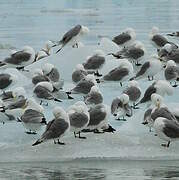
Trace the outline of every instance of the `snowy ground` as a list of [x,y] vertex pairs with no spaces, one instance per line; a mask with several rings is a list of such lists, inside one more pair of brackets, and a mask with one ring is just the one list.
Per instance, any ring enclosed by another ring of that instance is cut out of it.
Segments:
[[[43,130],[37,135],[28,135],[24,133],[25,129],[21,123],[8,123],[0,126],[0,153],[1,155],[0,162],[14,162],[45,161],[51,162],[58,161],[66,161],[74,159],[83,158],[87,159],[92,158],[106,158],[132,160],[144,160],[149,159],[168,160],[179,160],[179,156],[178,152],[179,148],[179,142],[173,142],[169,149],[159,146],[163,141],[154,136],[154,132],[150,133],[148,132],[148,128],[141,124],[145,108],[142,105],[139,110],[135,110],[132,118],[128,118],[126,122],[120,122],[116,120],[111,116],[109,122],[118,130],[113,134],[109,133],[101,134],[86,133],[87,140],[75,139],[72,132],[62,139],[67,144],[64,146],[54,145],[52,141],[38,146],[32,147],[32,143],[39,138],[43,131]],[[115,51],[116,46],[112,47],[107,45],[104,47],[102,43],[100,46],[87,46],[77,49],[66,48],[60,53],[56,55],[55,54],[34,64],[26,68],[30,70],[34,68],[39,67],[47,61],[53,64],[56,64],[64,79],[65,79],[65,90],[68,90],[75,85],[71,82],[71,73],[76,64],[85,61],[86,56],[90,55],[93,51],[93,50],[98,48],[102,49],[106,52],[113,50]],[[110,106],[111,102],[113,98],[120,95],[122,91],[127,85],[125,82],[123,88],[120,87],[119,83],[102,83],[98,85],[104,96],[104,103]],[[30,74],[23,75],[16,70],[8,69],[7,72],[14,72],[21,79],[16,86],[22,85],[23,84],[28,93],[28,96],[32,96],[32,86],[30,78]],[[52,103],[47,107],[45,107],[45,114],[48,120],[51,120],[52,116],[52,109],[56,104],[66,108],[83,97],[79,95],[75,95],[75,100],[65,100],[61,103]],[[174,106],[179,108],[178,97],[178,88],[174,88],[174,95],[170,97],[166,97],[165,102],[167,102],[171,108]],[[111,57],[107,57],[106,63],[102,71],[102,73],[108,72],[112,67],[116,66],[120,62]],[[149,82],[145,79],[139,81],[141,89],[144,91],[152,82]],[[160,74],[155,78],[162,78],[162,74]]]

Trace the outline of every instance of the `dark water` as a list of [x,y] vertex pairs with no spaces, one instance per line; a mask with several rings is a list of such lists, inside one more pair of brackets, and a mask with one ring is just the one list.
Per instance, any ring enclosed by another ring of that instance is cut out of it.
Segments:
[[162,180],[166,179],[179,180],[179,162],[173,161],[129,161],[93,160],[81,160],[79,161],[77,160],[72,162],[50,163],[45,162],[43,163],[0,163],[0,179],[49,179],[56,180],[54,179],[69,180],[76,179],[85,180],[89,180],[116,179],[143,180],[147,180],[151,179]]

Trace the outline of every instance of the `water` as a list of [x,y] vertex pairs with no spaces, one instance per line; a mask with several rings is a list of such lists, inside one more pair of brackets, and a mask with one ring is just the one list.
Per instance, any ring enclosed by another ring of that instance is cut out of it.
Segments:
[[51,179],[56,180],[54,179],[67,180],[77,179],[84,180],[106,180],[110,179],[115,180],[121,179],[126,180],[150,180],[148,179],[157,180],[164,180],[166,179],[175,180],[179,179],[179,163],[174,161],[164,161],[160,162],[156,161],[117,161],[113,160],[112,162],[111,160],[103,161],[105,160],[97,161],[90,160],[88,161],[77,160],[72,162],[58,163],[46,163],[48,162],[40,163],[8,163],[0,164],[0,179],[24,179],[28,180],[37,179]]
[[[32,46],[37,50],[41,49],[46,40],[50,39],[54,40],[58,39],[70,28],[77,24],[83,24],[89,27],[91,31],[89,36],[84,39],[85,45],[96,45],[99,40],[98,35],[105,35],[112,37],[119,34],[119,32],[128,27],[135,28],[137,35],[137,39],[141,40],[145,45],[148,55],[155,52],[153,47],[149,44],[148,33],[153,25],[158,26],[163,34],[173,31],[179,30],[179,1],[177,0],[152,0],[148,1],[142,0],[97,0],[59,0],[50,1],[48,0],[42,0],[38,1],[34,0],[29,1],[23,0],[0,0],[0,59],[8,55],[9,49],[18,48],[28,44]],[[54,162],[22,163],[14,162],[16,153],[12,154],[11,148],[5,155],[9,152],[9,163],[1,163],[0,166],[0,179],[90,179],[134,179],[138,180],[143,179],[179,179],[179,161],[149,161],[109,160],[95,159],[76,160],[68,162],[52,163]],[[33,141],[37,138],[25,137],[23,130],[12,129],[12,137],[6,135],[7,128],[2,129],[3,135],[2,137],[6,147],[6,141],[13,142],[16,135],[20,140],[16,139],[19,144],[28,139]],[[154,149],[147,149],[147,153],[152,154],[153,150],[159,155],[161,151],[164,159],[165,152],[169,156],[170,152],[177,153],[173,149],[177,146],[172,146],[169,152],[158,147],[160,142],[154,144]],[[130,149],[130,155],[136,154],[140,152],[140,156],[145,148],[141,149],[141,146],[135,151],[138,145],[137,143],[131,147],[130,142],[125,149],[121,149],[120,153]],[[63,153],[59,149],[51,147],[51,156],[53,156],[53,152]],[[10,164],[11,156],[13,156],[13,163]],[[49,149],[45,149],[44,153],[48,153]],[[121,144],[121,138],[119,142],[123,147],[123,140]],[[117,137],[115,144],[119,143]],[[0,156],[4,153],[2,148]],[[153,138],[150,143],[153,145]],[[20,153],[23,148],[19,148]],[[175,38],[174,42],[179,41]],[[112,151],[109,147],[109,153]],[[77,152],[80,150],[76,147]],[[141,142],[146,145],[145,142]],[[116,151],[118,146],[116,146]],[[24,156],[26,151],[24,151]]]

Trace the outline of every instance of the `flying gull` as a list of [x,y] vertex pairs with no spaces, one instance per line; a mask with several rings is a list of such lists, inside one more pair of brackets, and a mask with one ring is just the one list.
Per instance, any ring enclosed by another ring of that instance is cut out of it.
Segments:
[[[68,114],[60,107],[55,107],[53,110],[54,119],[48,122],[45,132],[42,134],[41,138],[36,141],[32,146],[34,146],[47,141],[50,140],[54,140],[54,144],[66,145],[64,144],[66,143],[60,142],[60,138],[66,134],[69,130],[70,128],[70,124]],[[57,143],[56,141],[57,139]]]
[[74,47],[76,47],[74,46],[78,47],[78,42],[80,37],[89,33],[89,29],[85,26],[79,25],[77,25],[71,29],[66,33],[64,35],[61,40],[56,42],[52,41],[52,42],[56,43],[53,46],[53,47],[61,45],[61,48],[55,53],[58,53],[62,48],[68,44],[71,44],[73,48]]

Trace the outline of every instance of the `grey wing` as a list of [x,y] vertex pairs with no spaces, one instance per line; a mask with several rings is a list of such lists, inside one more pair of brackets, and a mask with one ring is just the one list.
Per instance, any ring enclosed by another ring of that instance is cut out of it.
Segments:
[[23,107],[26,103],[26,99],[21,99],[17,101],[8,105],[8,109],[13,110],[11,109],[23,108]]
[[51,139],[60,138],[60,136],[64,134],[67,129],[68,129],[69,125],[64,119],[54,119],[48,126],[45,132],[43,133],[42,138],[45,139]]
[[131,36],[130,35],[126,33],[123,33],[119,35],[115,37],[114,37],[112,41],[119,45],[121,45],[130,40],[131,38]]
[[87,75],[87,72],[80,70],[76,71],[75,70],[72,74],[72,79],[74,82],[78,82],[82,79]]
[[12,91],[4,91],[0,96],[0,97],[3,101],[9,99],[13,98]]
[[140,70],[136,75],[136,78],[140,76],[145,74],[146,72],[150,67],[150,62],[145,62],[142,66]]
[[152,109],[152,108],[150,108],[146,110],[144,114],[144,120],[146,120],[150,115],[151,117]]
[[152,41],[154,41],[159,47],[163,47],[164,45],[168,43],[168,41],[164,36],[157,34],[153,36]]
[[150,86],[149,87],[145,92],[143,97],[140,101],[140,103],[144,103],[151,100],[151,95],[154,93],[156,93],[156,88],[152,85]]
[[151,118],[154,120],[159,117],[163,117],[169,120],[176,120],[175,116],[167,109],[169,108],[163,107],[159,109],[157,109],[151,114]]
[[14,65],[18,65],[22,63],[22,62],[26,62],[30,59],[31,55],[31,54],[28,53],[23,51],[18,51],[20,52],[17,52],[13,54],[12,54],[10,58],[6,58],[4,61],[7,63],[14,64]]
[[90,95],[85,98],[88,103],[91,103],[98,104],[103,102],[103,98],[101,94],[99,93],[98,93],[94,92],[96,93],[91,93]]
[[73,90],[74,91],[79,93],[83,93],[86,94],[90,92],[92,86],[94,86],[94,83],[87,81],[83,81],[83,80],[79,82]]
[[179,126],[173,122],[171,121],[172,122],[165,120],[167,121],[163,121],[166,122],[164,127],[163,130],[166,135],[171,138],[179,138]]
[[128,58],[137,59],[143,56],[144,55],[144,51],[142,49],[133,47],[131,48],[127,51],[126,50],[126,55]]
[[75,127],[80,128],[84,126],[88,121],[88,116],[87,115],[83,113],[78,113],[76,112],[72,114],[71,113],[69,117],[70,121],[70,125]]
[[111,81],[109,80],[114,81],[118,81],[122,80],[125,76],[129,74],[129,72],[127,68],[116,68],[114,69],[108,73],[108,74],[103,77],[104,81],[105,80]]
[[44,118],[44,115],[41,113],[37,111],[32,109],[28,109],[28,111],[27,109],[21,117],[21,120],[25,123],[39,123],[43,120],[41,119]]
[[101,56],[93,55],[95,56],[90,57],[87,61],[87,62],[83,64],[85,69],[97,69],[101,67],[104,63],[105,62],[105,58]]
[[58,82],[60,78],[60,75],[57,68],[53,68],[52,70],[48,75],[49,79],[54,82]]
[[51,99],[53,99],[53,97],[51,93],[52,92],[50,92],[45,88],[41,86],[37,86],[34,90],[34,92],[38,98]]
[[72,38],[79,34],[79,33],[81,29],[81,25],[78,25],[76,26],[70,30],[66,33],[65,34],[62,39],[61,41],[64,45],[68,43]]
[[179,74],[177,71],[177,67],[173,66],[168,67],[166,68],[164,73],[165,75],[166,80],[170,80],[176,78],[177,78],[177,77]]
[[12,77],[8,74],[0,74],[0,89],[3,89],[9,86],[12,82],[13,81],[9,78]]
[[141,90],[140,92],[139,88],[131,86],[132,87],[130,87],[123,91],[123,93],[127,94],[129,96],[129,100],[132,101],[137,101],[135,100],[139,99],[139,98],[141,94]]
[[44,75],[39,75],[32,78],[32,83],[36,85],[36,84],[40,82],[49,81],[48,77]]
[[102,120],[104,120],[107,114],[107,113],[101,110],[102,107],[101,107],[98,105],[93,108],[89,110],[90,116],[90,120],[88,126],[98,125]]

